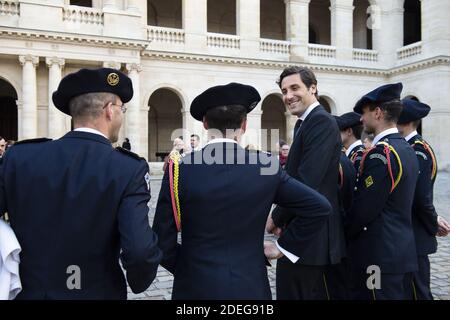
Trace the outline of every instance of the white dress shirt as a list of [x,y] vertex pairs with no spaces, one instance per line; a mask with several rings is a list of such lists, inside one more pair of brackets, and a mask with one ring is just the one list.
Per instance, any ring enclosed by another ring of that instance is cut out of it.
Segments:
[[399,132],[397,128],[391,128],[386,130],[385,130],[380,133],[376,136],[375,137],[372,145],[374,146],[383,138],[388,135],[392,134],[397,133]]
[[100,135],[104,137],[109,140],[104,134],[97,130],[92,128],[82,127],[74,129],[74,131],[86,132]]
[[345,153],[347,157],[348,157],[352,150],[358,146],[363,145],[361,140],[358,140],[356,141],[352,144],[350,145],[348,149],[346,149]]
[[19,267],[20,259],[19,255],[22,250],[13,230],[6,222],[0,219],[0,300],[13,300],[22,289],[22,287],[19,275]]
[[405,140],[408,141],[415,136],[419,134],[418,133],[415,129],[414,131],[405,137]]

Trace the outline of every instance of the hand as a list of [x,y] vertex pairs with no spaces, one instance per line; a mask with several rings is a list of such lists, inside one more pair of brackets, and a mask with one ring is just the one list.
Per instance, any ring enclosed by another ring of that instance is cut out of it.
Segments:
[[278,259],[282,257],[283,255],[283,254],[278,248],[274,242],[266,241],[264,241],[264,251],[265,255],[269,260],[274,259]]
[[437,220],[438,222],[438,229],[437,236],[443,237],[448,235],[450,232],[450,224],[442,217],[440,216],[439,215]]
[[274,223],[272,217],[272,213],[269,213],[266,224],[266,231],[271,234],[273,234],[277,236],[280,236],[282,231],[281,228],[277,227]]

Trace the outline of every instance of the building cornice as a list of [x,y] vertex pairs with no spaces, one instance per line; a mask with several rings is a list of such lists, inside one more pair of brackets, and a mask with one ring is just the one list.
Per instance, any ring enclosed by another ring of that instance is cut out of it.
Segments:
[[437,56],[396,67],[387,69],[366,68],[334,65],[317,64],[302,62],[291,62],[253,59],[235,58],[216,56],[176,53],[157,51],[143,51],[142,56],[160,60],[171,61],[179,61],[212,64],[247,66],[251,67],[255,66],[272,69],[282,69],[288,66],[296,65],[308,67],[315,71],[324,72],[355,74],[384,76],[388,77],[423,69],[438,65],[450,65],[450,56]]
[[143,50],[148,46],[148,41],[112,37],[108,37],[96,35],[89,35],[70,33],[66,32],[62,33],[49,31],[25,29],[21,29],[5,27],[0,27],[0,38],[10,38],[16,40],[27,40],[50,41],[54,41],[79,44],[105,47],[112,48]]

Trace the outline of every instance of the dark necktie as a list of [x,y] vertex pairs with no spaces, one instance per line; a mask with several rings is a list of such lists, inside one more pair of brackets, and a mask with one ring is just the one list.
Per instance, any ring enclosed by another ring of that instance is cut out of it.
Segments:
[[294,140],[298,134],[299,130],[303,120],[299,119],[298,119],[295,125],[294,130]]

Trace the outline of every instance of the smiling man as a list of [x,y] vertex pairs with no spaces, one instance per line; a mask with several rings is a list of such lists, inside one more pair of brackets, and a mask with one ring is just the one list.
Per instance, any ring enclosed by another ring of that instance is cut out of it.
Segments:
[[[345,253],[343,225],[338,203],[338,170],[341,146],[341,141],[338,128],[334,119],[317,100],[317,81],[315,75],[310,69],[293,66],[285,69],[280,76],[278,83],[282,92],[284,104],[291,113],[299,118],[295,126],[293,140],[285,168],[288,174],[322,194],[327,198],[333,209],[324,228],[315,234],[311,242],[315,244],[309,252],[303,252],[301,257],[296,262],[285,257],[281,258],[277,264],[277,299],[321,299],[338,298],[329,295],[328,289],[337,287],[336,278],[327,279],[326,272],[330,265],[339,264]],[[293,216],[290,210],[278,206],[271,216],[276,227],[283,229],[289,225]]]

